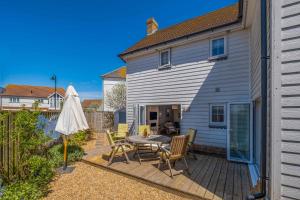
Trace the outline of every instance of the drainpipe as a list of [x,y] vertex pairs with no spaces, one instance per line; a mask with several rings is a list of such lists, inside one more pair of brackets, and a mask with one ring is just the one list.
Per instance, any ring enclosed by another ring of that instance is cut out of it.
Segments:
[[261,104],[262,102],[261,109],[261,172],[260,170],[261,179],[260,192],[258,193],[253,194],[249,195],[247,199],[249,200],[254,199],[260,199],[265,197],[266,195],[266,182],[268,178],[267,177],[266,166],[266,162],[267,142],[267,108],[268,104],[267,103],[267,93],[268,89],[267,84],[267,61],[269,58],[267,54],[267,19],[267,4],[266,0],[261,0]]

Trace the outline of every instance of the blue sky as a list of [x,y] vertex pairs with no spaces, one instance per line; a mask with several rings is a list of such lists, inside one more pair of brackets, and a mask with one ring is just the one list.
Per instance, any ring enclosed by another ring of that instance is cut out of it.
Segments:
[[58,78],[58,85],[65,88],[70,82],[75,86],[82,98],[98,98],[102,96],[102,84],[100,75],[125,64],[116,56],[121,52],[134,43],[145,36],[146,28],[146,20],[150,17],[154,17],[158,23],[160,29],[206,13],[234,3],[237,0],[155,0],[149,1],[133,0],[29,0],[0,0],[0,87],[9,84],[21,84],[54,86],[50,78],[52,74],[56,74]]

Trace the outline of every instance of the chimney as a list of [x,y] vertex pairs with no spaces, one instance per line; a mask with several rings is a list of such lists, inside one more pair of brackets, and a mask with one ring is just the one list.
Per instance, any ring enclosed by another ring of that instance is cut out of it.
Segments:
[[146,23],[147,25],[147,35],[150,35],[154,33],[158,30],[158,24],[154,18],[152,17],[148,19]]

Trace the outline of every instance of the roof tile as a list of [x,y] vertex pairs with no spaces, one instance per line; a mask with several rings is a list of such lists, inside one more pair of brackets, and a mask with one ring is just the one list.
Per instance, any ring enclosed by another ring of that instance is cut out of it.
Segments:
[[119,56],[121,57],[127,54],[132,53],[136,51],[166,42],[172,41],[172,40],[198,33],[211,29],[226,25],[240,21],[239,20],[239,5],[237,2],[236,4],[220,9],[198,17],[191,19],[187,20],[183,22],[161,30],[159,30],[153,34],[147,36],[123,52]]
[[[1,94],[0,95],[3,96],[10,96],[29,97],[42,98],[46,98],[50,95],[55,92],[55,89],[50,87],[39,86],[21,85],[10,84],[6,86],[4,92]],[[57,93],[64,97],[65,94],[65,90],[62,88],[57,88]]]

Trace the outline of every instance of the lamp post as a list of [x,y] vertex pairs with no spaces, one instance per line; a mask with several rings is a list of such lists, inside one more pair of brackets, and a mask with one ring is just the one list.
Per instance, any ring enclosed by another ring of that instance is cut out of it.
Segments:
[[55,110],[56,112],[57,104],[57,99],[56,101],[57,95],[57,78],[55,74],[53,76],[52,74],[51,80],[54,80],[55,87],[55,91],[54,102]]

